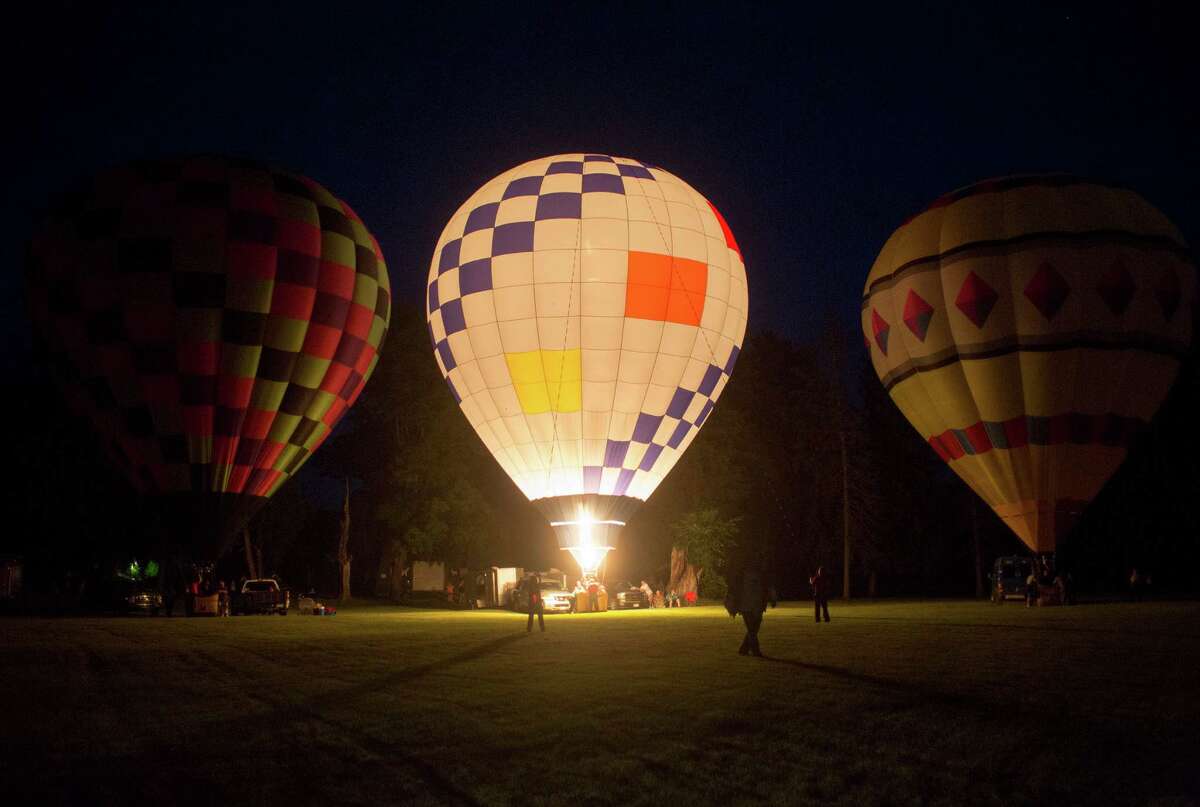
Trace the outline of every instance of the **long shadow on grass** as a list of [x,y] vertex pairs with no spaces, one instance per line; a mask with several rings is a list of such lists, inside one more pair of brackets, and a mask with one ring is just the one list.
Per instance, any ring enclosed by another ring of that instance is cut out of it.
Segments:
[[1182,639],[1200,639],[1200,634],[1187,633],[1174,631],[1158,631],[1145,629],[1139,625],[1128,625],[1121,627],[1106,628],[1042,624],[984,623],[913,619],[902,617],[886,617],[838,615],[838,620],[898,622],[909,624],[939,627],[1006,629],[1112,635],[1135,633],[1140,636],[1148,635]]
[[[305,719],[316,722],[336,731],[349,741],[374,754],[386,764],[405,766],[416,772],[432,791],[449,803],[474,806],[480,804],[471,794],[459,788],[432,765],[392,743],[380,739],[356,726],[328,717],[326,710],[337,705],[351,702],[365,695],[378,693],[389,687],[414,680],[428,674],[488,655],[527,636],[523,633],[504,636],[475,646],[456,654],[424,664],[406,668],[362,684],[338,690],[327,695],[296,701],[255,692],[244,692],[270,708],[271,713],[247,715],[243,720],[257,723]],[[198,652],[206,661],[230,674],[241,677],[236,667],[208,653]],[[223,729],[236,731],[236,724],[243,721],[235,720],[226,724]]]
[[[1115,725],[1092,719],[1083,714],[1069,711],[1062,706],[1038,707],[1035,714],[1028,706],[995,704],[981,698],[912,685],[839,667],[783,658],[764,656],[762,660],[869,685],[906,696],[894,705],[898,709],[922,708],[929,705],[954,707],[974,713],[988,725],[998,725],[997,716],[1022,719],[1033,714],[1045,732],[1042,739],[1068,761],[1067,770],[1091,770],[1110,774],[1106,777],[1097,772],[1100,790],[1109,787],[1117,788],[1115,801],[1119,803],[1138,789],[1123,790],[1129,782],[1144,778],[1148,783],[1139,800],[1161,797],[1173,803],[1183,795],[1186,804],[1200,789],[1200,774],[1187,751],[1176,753],[1173,749],[1188,748],[1189,730],[1154,735],[1122,723]],[[1019,747],[1010,747],[1005,757],[992,760],[998,770],[1012,770],[1015,778],[1025,759]],[[1089,794],[1084,801],[1095,800]]]
[[527,632],[503,636],[468,648],[462,652],[423,664],[404,668],[361,684],[340,689],[327,695],[309,701],[310,705],[323,707],[353,701],[364,695],[377,694],[392,686],[413,681],[431,673],[447,669],[491,654],[530,635]]
[[976,698],[944,691],[915,686],[894,680],[857,672],[845,668],[763,655],[763,661],[787,665],[808,671],[836,677],[853,682],[866,684],[913,698],[915,702],[911,704],[906,700],[902,706],[930,704],[961,707],[966,706],[983,713],[989,713],[996,711]]

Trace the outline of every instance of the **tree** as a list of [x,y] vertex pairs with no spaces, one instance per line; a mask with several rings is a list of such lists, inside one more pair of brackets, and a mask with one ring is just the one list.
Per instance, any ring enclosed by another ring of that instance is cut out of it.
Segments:
[[348,414],[346,426],[314,457],[328,476],[355,476],[359,517],[351,543],[365,584],[382,573],[398,583],[397,559],[436,559],[454,563],[493,562],[499,523],[517,523],[534,510],[498,467],[464,417],[440,375],[430,351],[427,333],[420,309],[399,304],[393,312],[392,329],[376,371],[355,408]]
[[[715,507],[686,513],[671,525],[672,540],[670,589],[678,592],[697,591],[709,597],[724,596],[724,578],[718,572],[722,570],[738,535],[738,518],[723,519]],[[713,573],[705,576],[706,569]]]

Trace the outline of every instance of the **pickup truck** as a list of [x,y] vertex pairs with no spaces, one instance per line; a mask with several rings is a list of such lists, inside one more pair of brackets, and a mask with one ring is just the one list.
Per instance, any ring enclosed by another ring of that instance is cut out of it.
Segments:
[[244,581],[240,591],[234,594],[232,611],[236,615],[277,613],[286,616],[291,603],[289,590],[281,588],[275,579],[253,579]]

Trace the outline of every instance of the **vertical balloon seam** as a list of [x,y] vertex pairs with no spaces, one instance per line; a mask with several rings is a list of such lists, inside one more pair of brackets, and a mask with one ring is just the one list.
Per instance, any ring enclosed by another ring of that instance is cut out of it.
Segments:
[[[496,421],[488,421],[480,414],[480,425],[488,430],[492,434],[492,438],[499,449],[508,455],[508,460],[517,474],[509,474],[510,478],[525,493],[526,480],[531,471],[525,457],[517,447],[517,443],[495,400],[492,390],[485,381],[484,387],[486,390],[488,399],[497,413],[498,417]],[[451,221],[466,213],[471,201],[491,184],[502,185],[504,181],[518,173],[524,165],[502,173],[492,182],[475,192],[463,203],[455,214]],[[501,355],[505,355],[503,331],[499,326],[499,312],[495,309],[494,289],[493,291],[493,310],[496,315],[497,337],[501,350]],[[519,416],[527,431],[533,432],[529,427],[527,414],[522,409]],[[530,289],[532,295],[533,287],[533,265],[531,256],[531,266]],[[436,265],[430,270],[436,284],[438,276]],[[440,248],[434,254],[435,265],[439,257]],[[473,396],[479,394],[467,389],[468,396]],[[510,381],[513,385],[515,391],[515,384],[510,376]],[[445,377],[449,378],[448,370]],[[503,428],[503,435],[499,430]],[[497,461],[503,466],[503,462]],[[518,482],[518,476],[522,481]]]
[[[483,388],[478,392],[470,392],[471,395],[486,396],[497,416],[495,420],[484,422],[493,436],[499,450],[506,455],[509,462],[516,471],[524,464],[524,460],[515,449],[515,443],[507,424],[493,394],[493,389],[484,379]],[[499,316],[495,306],[494,295],[491,300],[493,322],[496,326],[497,338],[503,355],[503,336],[499,326]],[[478,354],[476,350],[472,329],[468,329],[468,335],[476,363],[478,363]],[[497,461],[503,466],[503,462],[498,459]],[[503,435],[499,432],[503,428]]]
[[[703,338],[712,365],[717,366],[717,360],[707,336],[704,331],[701,312],[696,311],[686,287],[683,276],[678,267],[678,263],[675,259],[673,240],[670,247],[672,276],[679,281],[680,288],[684,290],[684,298],[696,321],[691,347],[688,356],[689,363],[694,359],[696,343]],[[697,214],[703,228],[702,217],[704,212],[695,202],[693,194],[699,194],[681,179],[660,168],[658,170],[675,181],[683,190],[688,191],[689,202]],[[689,428],[688,434],[680,444],[679,452],[685,450],[695,438],[698,431],[694,432]],[[708,249],[708,239],[704,237],[705,253],[705,272],[710,271],[711,264]],[[668,220],[668,228],[674,228],[674,223],[664,195],[664,206],[667,212]],[[662,340],[665,336],[666,326],[665,322],[660,336],[659,355],[661,355]],[[640,411],[645,411],[645,399],[649,392],[648,384]],[[661,225],[656,218],[655,223],[661,233]],[[677,386],[682,382],[682,374],[676,382]],[[687,363],[685,363],[683,373],[687,372]],[[651,217],[655,216],[651,207]],[[659,475],[660,481],[663,476]]]
[[[507,457],[509,463],[516,473],[509,475],[524,494],[528,476],[536,469],[531,468],[525,457],[518,448],[518,444],[496,401],[492,388],[485,383],[488,398],[499,417],[494,421],[487,421],[486,425],[498,446]],[[504,344],[503,330],[499,326],[499,312],[495,304],[494,289],[492,303],[496,318],[497,334],[502,356],[507,354]],[[497,186],[506,184],[509,179],[519,174],[521,166],[500,174],[494,182]],[[523,427],[532,435],[527,415],[522,409],[518,414]],[[465,212],[473,199],[482,189],[471,196],[460,208],[460,212]],[[533,266],[531,257],[529,288],[533,295]],[[513,386],[515,395],[515,384],[510,376],[509,381]],[[507,366],[504,373],[509,374]],[[502,466],[504,461],[498,460]]]
[[[485,381],[484,386],[488,400],[496,412],[498,418],[490,420],[486,418],[486,412],[479,412],[480,428],[491,434],[492,440],[501,452],[507,455],[508,461],[515,470],[526,469],[520,475],[523,481],[530,471],[526,457],[521,454],[511,430],[497,403],[491,387]],[[514,169],[502,174],[469,197],[455,214],[455,218],[463,215],[464,231],[470,202],[491,185],[502,186],[506,179],[514,175],[518,169]],[[501,355],[505,354],[502,330],[499,326],[499,313],[496,308],[493,289],[492,307],[496,317],[497,336],[501,349]],[[526,413],[522,410],[519,414],[522,423],[531,434]],[[481,393],[471,390],[466,384],[468,397],[482,397]],[[468,335],[474,354],[474,337],[468,330]],[[533,266],[531,257],[531,270],[530,287],[532,295],[532,276]],[[524,492],[524,481],[517,486]],[[515,389],[515,384],[510,376],[509,380]],[[487,439],[481,434],[486,447]],[[478,356],[473,357],[478,364]],[[504,460],[498,460],[502,466]]]
[[[1035,455],[1038,451],[1045,453],[1044,447],[1035,447],[1032,440],[1026,440],[1018,449],[1031,476],[1030,491],[1034,505],[1046,498],[1046,470],[1041,463],[1035,461]],[[1031,516],[1027,513],[1015,513],[1009,518],[1002,518],[1006,525],[1033,550],[1038,551],[1041,515],[1040,508]],[[1027,414],[1036,412],[1040,407],[1035,406],[1034,392],[1026,383],[1025,365],[1028,361],[1026,352],[1018,349],[1015,357],[1017,366],[1016,381],[1020,386],[1023,411]],[[1002,237],[1010,237],[1008,208],[1009,196],[1005,190],[997,193],[1002,222],[1000,230]],[[1014,302],[1014,327],[1016,324],[1015,307],[1018,293],[1015,278],[1011,272],[1006,272],[1009,283],[1009,292]],[[1023,536],[1009,523],[1010,519],[1019,519],[1023,522],[1027,538]],[[1022,501],[1022,493],[1019,483],[1014,488],[1017,502]],[[1017,475],[1015,463],[1010,463],[1015,481]],[[1018,345],[1020,344],[1019,331],[1014,328]],[[1006,271],[1008,258],[1006,254]]]
[[[909,385],[914,393],[921,393],[932,409],[945,424],[953,420],[943,408],[924,373],[918,371],[915,375],[916,384]],[[947,332],[952,335],[952,321],[949,314],[952,301],[944,279],[941,261],[939,260],[937,273],[932,273],[935,277],[941,294]],[[879,297],[884,297],[888,304],[893,322],[897,322],[897,304],[893,303],[893,299],[896,293],[896,283],[889,288],[880,290],[873,305],[879,305]],[[907,247],[907,242],[915,241],[916,236],[912,229],[903,227],[896,232],[901,243],[897,245],[897,250],[902,254],[907,254],[900,246]],[[921,437],[927,441],[936,434],[925,435],[917,424],[905,413],[908,420]],[[938,219],[938,233],[941,229],[940,224],[943,212],[939,211],[935,214]],[[895,402],[896,398],[895,391],[901,386],[897,383],[890,395]],[[952,470],[961,477],[961,472],[951,464]],[[905,345],[905,352],[911,360],[911,354]],[[882,365],[886,360],[886,353],[881,361]],[[869,329],[869,324],[865,323],[864,328]]]
[[[997,461],[995,464],[1003,475],[1008,485],[1008,489],[1018,501],[1021,497],[1021,489],[1015,462],[1005,462]],[[1014,382],[1018,387],[1025,413],[1031,411],[1022,367],[1024,352],[1018,350],[1015,359],[1016,370]],[[1019,344],[1019,329],[1017,325],[1017,292],[1014,275],[1008,269],[1009,255],[1004,258],[1010,298],[1013,302],[1012,310],[1013,326],[1013,333],[1018,335]],[[1002,236],[1006,238],[1010,236],[1008,221],[1009,217],[1005,194],[997,194],[997,200],[1002,222],[1000,229]],[[1032,449],[1027,440],[1025,444],[1014,448],[1010,445],[1006,450],[1024,456],[1027,465],[1032,467]],[[1003,490],[997,490],[995,500],[999,504],[1006,498]]]
[[[667,322],[663,321],[659,330],[659,341],[654,360],[651,367],[650,376],[645,384],[641,403],[638,406],[638,413],[645,411],[646,402],[648,398],[653,380],[653,372],[662,353],[662,348],[666,333]],[[649,202],[647,206],[671,263],[672,271],[675,271],[675,257],[673,233],[670,242],[665,238],[663,229],[652,206]],[[667,233],[672,226],[669,207],[667,203],[666,194],[661,188],[659,179],[656,177],[652,180],[639,179],[639,185],[648,181],[653,181],[662,198],[667,217]],[[682,381],[682,374],[676,382],[677,386]],[[664,174],[669,173],[660,168],[658,170]]]
[[[547,489],[554,490],[557,486],[554,471],[554,459],[559,446],[558,423],[562,401],[563,382],[570,331],[571,308],[576,286],[576,275],[578,268],[582,222],[582,217],[575,228],[575,246],[571,253],[572,262],[570,279],[567,288],[567,305],[562,342],[559,351],[559,370],[557,382],[557,393],[552,398],[550,391],[550,380],[543,367],[542,375],[548,398],[552,401],[550,410],[551,416],[552,435],[546,470],[545,485]],[[535,319],[536,317],[536,293],[535,295]],[[539,357],[539,361],[544,361],[543,357]]]
[[[1114,376],[1118,381],[1107,385],[1105,401],[1101,412],[1110,415],[1117,412],[1116,402],[1117,390],[1128,389],[1132,360],[1137,350],[1128,348],[1118,351],[1118,357],[1107,358],[1111,365],[1116,365]],[[1121,189],[1112,189],[1109,194],[1118,201],[1127,214],[1121,218],[1126,221],[1135,206],[1135,197],[1128,191]],[[1129,453],[1129,444],[1114,449],[1118,456],[1115,464],[1118,469],[1123,464]],[[1119,316],[1122,323],[1129,322],[1134,310],[1129,306]],[[1098,293],[1094,282],[1086,284],[1086,291],[1081,287],[1081,293]],[[1138,330],[1149,333],[1149,329],[1144,321],[1138,323]],[[1118,261],[1123,259],[1120,251],[1126,248],[1119,245],[1115,247]],[[1076,406],[1075,411],[1083,411],[1080,407]],[[1107,484],[1107,479],[1100,489]]]
[[[376,271],[377,301],[379,288],[384,290],[388,300],[388,312],[386,320],[380,317],[377,310],[372,313],[372,320],[363,349],[372,348],[374,352],[356,387],[345,400],[345,405],[330,423],[324,419],[337,403],[341,395],[340,391],[332,394],[323,411],[316,417],[308,417],[317,412],[312,408],[319,404],[316,395],[303,416],[318,422],[317,430],[324,430],[311,447],[300,447],[304,452],[297,461],[291,462],[291,469],[277,477],[267,493],[268,497],[274,494],[283,483],[294,477],[313,455],[318,447],[332,434],[333,430],[348,413],[378,366],[379,356],[390,320],[390,288],[385,261],[377,242],[355,213],[354,218],[362,227],[371,242],[369,246],[376,261]],[[377,345],[371,346],[371,334],[375,329],[376,321],[382,319],[383,325]],[[332,359],[315,389],[320,392],[333,367]],[[364,275],[359,264],[360,260],[356,249],[355,260],[355,275],[356,287],[360,275]],[[344,201],[335,197],[336,201],[345,208],[349,208]],[[356,237],[355,244],[360,245]],[[343,322],[343,339],[345,334]]]
[[[538,448],[535,425],[531,418],[534,413],[526,412],[522,404],[519,416],[529,437],[529,453],[536,460],[536,464],[529,463],[509,434],[516,453],[520,458],[520,464],[526,468],[518,485],[528,498],[529,494],[529,486],[532,485],[545,465],[548,472],[547,460]],[[540,330],[537,314],[536,285],[536,253],[532,246],[529,253],[530,269],[529,291],[532,309],[532,323],[537,334],[540,350]],[[497,186],[504,185],[509,178],[518,178],[523,170],[540,161],[530,161],[501,174],[494,182]],[[516,380],[511,376],[511,368],[506,365],[505,371],[508,375],[515,394],[517,390]],[[464,210],[470,206],[471,201],[489,186],[485,185],[483,190],[475,191],[464,206]],[[549,166],[548,162],[538,168],[544,178]],[[542,357],[539,352],[539,364]],[[544,381],[544,369],[543,365],[542,373]],[[507,423],[503,427],[508,430]],[[502,440],[497,434],[497,439]]]
[[[486,429],[499,451],[507,455],[507,460],[515,469],[524,464],[524,458],[515,450],[516,443],[512,436],[507,423],[495,399],[492,388],[483,380],[482,390],[473,390],[464,382],[465,391],[467,395],[464,402],[471,398],[481,399],[485,396],[498,417],[492,420],[487,419],[485,411],[480,406],[479,418],[480,428]],[[503,355],[503,336],[499,324],[499,315],[496,309],[493,289],[491,301],[493,316],[493,323],[496,327],[498,341]],[[433,284],[438,283],[437,279],[440,275],[436,266],[443,245],[439,245],[434,254],[434,264],[431,268],[430,275]],[[467,334],[472,353],[472,359],[477,366],[480,360],[475,347],[475,336],[469,328]],[[452,222],[466,212],[470,202],[484,187],[460,206],[452,218]],[[503,179],[512,173],[509,172],[498,177],[492,184],[500,184]],[[501,459],[497,459],[502,466],[505,462]],[[449,381],[449,371],[445,377]],[[486,448],[487,439],[483,438]],[[432,315],[429,311],[427,318]],[[476,402],[477,408],[481,404]]]
[[[620,370],[625,353],[624,342],[626,324],[628,320],[626,304],[620,317],[620,327],[617,345],[617,366],[613,384],[613,389],[607,413],[607,420],[605,428],[605,447],[613,436],[613,417],[615,410],[618,390],[620,382]],[[622,194],[626,210],[625,223],[626,228],[625,251],[626,295],[628,295],[629,271],[629,254],[632,243],[631,214],[629,208],[629,195],[627,191]],[[602,489],[603,477],[603,471],[601,471],[601,479],[597,486],[598,491]],[[637,186],[640,190],[644,180],[637,178]],[[604,466],[604,458],[600,457],[600,465]],[[583,487],[585,493],[587,488],[586,483]]]
[[[531,268],[530,283],[530,293],[532,301],[533,322],[538,342],[538,359],[543,381],[546,386],[547,396],[549,400],[549,390],[548,381],[545,377],[543,358],[541,354],[541,330],[537,311],[536,274],[537,270],[536,259],[536,244],[532,244],[530,248],[530,264]],[[539,465],[544,466],[546,483],[544,483],[542,490],[543,494],[547,495],[550,466],[548,458],[543,456],[542,452],[538,447],[535,430],[530,419],[535,413],[526,412],[523,404],[521,416],[530,434],[531,442],[531,454],[536,457]],[[542,469],[533,467],[524,477],[525,485],[529,485]],[[502,177],[520,173],[521,168],[531,164],[526,163],[503,174]],[[486,184],[483,189],[478,190],[470,196],[464,206],[468,206],[487,186]],[[508,367],[510,382],[516,392],[517,388],[516,379],[512,377],[512,369]],[[544,178],[549,167],[549,163],[540,169]],[[551,454],[553,451],[553,442],[551,442]],[[550,410],[553,412],[553,405]]]
[[[683,282],[683,278],[678,268],[672,239],[672,243],[666,245],[668,253],[671,258],[671,269],[673,276],[680,281],[680,287],[685,290],[684,298],[696,319],[696,331],[693,335],[692,344],[688,357],[688,361],[693,360],[696,342],[703,337],[712,365],[718,365],[710,343],[704,331],[700,315],[695,308]],[[688,433],[680,444],[678,452],[685,450],[695,438],[696,433],[689,429]],[[661,239],[663,235],[662,224],[658,220],[652,205],[648,206]],[[686,190],[695,190],[681,180],[663,169],[659,168],[662,173],[676,180],[678,184]],[[663,198],[668,220],[667,224],[669,231],[674,225],[670,213],[670,209],[664,192]],[[651,385],[647,384],[639,411],[645,411],[645,402],[650,390]],[[707,273],[710,266],[707,237],[705,241],[705,265]],[[667,323],[664,321],[660,336],[658,355],[661,355],[662,345]],[[698,216],[702,216],[703,212],[696,205],[694,199],[688,198]],[[676,382],[677,386],[682,382],[682,374]],[[686,373],[687,363],[685,363],[683,372]],[[664,478],[665,474],[658,477],[660,481]],[[656,355],[656,365],[658,356]]]
[[[261,495],[255,492],[263,488],[263,470],[260,466],[268,449],[282,403],[287,394],[289,383],[283,389],[279,402],[268,414],[270,418],[264,418],[263,431],[264,437],[251,456],[249,462],[250,470],[243,487],[243,493],[250,495]],[[273,257],[272,276],[272,287],[260,336],[259,367],[267,348],[266,339],[273,320],[278,315],[273,312],[275,296],[278,292],[279,274],[279,247],[276,243]],[[255,400],[260,387],[265,395],[272,395],[268,384],[274,383],[258,375],[256,371],[251,400]],[[277,203],[281,192],[274,181],[275,171],[271,171],[272,193]],[[315,203],[311,200],[302,200],[305,207],[311,206],[313,215],[317,218],[318,223],[317,228],[320,233],[319,220]],[[284,174],[289,179],[295,180],[295,175]]]
[[[258,354],[254,364],[251,389],[251,400],[254,399],[254,390],[259,384],[259,372],[265,350],[265,334],[278,282],[278,267],[279,263],[278,246],[276,245],[273,252],[270,283],[271,287],[266,302],[266,315],[263,319],[261,329],[258,335]],[[263,443],[250,459],[248,472],[245,481],[243,479],[237,494],[254,495],[247,488],[254,477],[262,447],[265,443],[265,438]],[[272,180],[272,199],[278,213],[278,196]],[[264,171],[267,181],[274,179],[269,171]],[[225,341],[222,337],[221,352],[225,351]],[[238,436],[238,445],[235,450],[240,447],[241,437],[240,432]],[[224,322],[225,312],[222,314],[222,330],[224,330]],[[226,262],[229,260],[227,243],[226,250]],[[227,262],[226,271],[229,267]]]

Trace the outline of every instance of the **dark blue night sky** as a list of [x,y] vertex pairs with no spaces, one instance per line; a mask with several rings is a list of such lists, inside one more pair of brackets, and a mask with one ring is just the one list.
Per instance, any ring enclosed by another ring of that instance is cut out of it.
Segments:
[[692,3],[644,8],[595,3],[586,10],[504,3],[503,10],[411,10],[409,4],[363,5],[292,3],[233,11],[215,4],[157,4],[153,7],[49,3],[13,37],[21,125],[10,180],[3,238],[7,263],[5,334],[9,364],[25,356],[20,270],[23,242],[49,194],[76,176],[127,159],[183,152],[229,153],[270,161],[312,176],[352,204],[380,239],[398,296],[418,303],[436,237],[447,219],[477,186],[512,165],[550,153],[589,150],[631,156],[664,166],[689,181],[723,211],[745,252],[751,297],[751,329],[768,327],[798,338],[810,337],[827,309],[855,322],[863,279],[878,249],[901,221],[944,192],[988,176],[1066,170],[1132,186],[1169,214],[1193,243],[1200,235],[1194,80],[1200,69],[1187,24],[1163,4],[1125,4],[1119,12],[1094,4],[993,4],[988,12],[964,4],[892,7],[890,12],[848,2],[833,10],[766,4],[707,13]]

